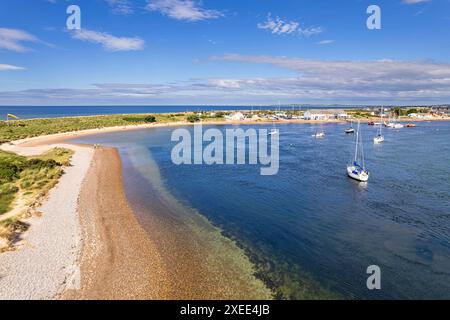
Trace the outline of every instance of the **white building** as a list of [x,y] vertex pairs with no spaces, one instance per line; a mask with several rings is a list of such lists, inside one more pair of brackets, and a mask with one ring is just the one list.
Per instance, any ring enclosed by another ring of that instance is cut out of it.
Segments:
[[326,120],[328,119],[328,115],[319,113],[311,113],[310,111],[306,111],[303,116],[304,119],[307,120]]
[[433,115],[432,114],[424,113],[412,113],[408,115],[408,116],[412,118],[425,119],[429,119],[433,118]]
[[338,113],[336,116],[337,119],[348,119],[349,117],[349,115],[347,113],[343,112],[342,113]]
[[225,117],[227,120],[236,121],[240,121],[244,120],[245,116],[241,112],[237,112],[230,115],[228,115]]

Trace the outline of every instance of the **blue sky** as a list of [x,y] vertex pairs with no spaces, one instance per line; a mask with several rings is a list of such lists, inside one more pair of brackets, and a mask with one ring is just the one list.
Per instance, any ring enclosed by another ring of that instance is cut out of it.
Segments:
[[[398,104],[450,103],[450,0],[394,0],[376,1],[354,0],[333,1],[325,0],[228,0],[224,1],[170,0],[1,0],[0,5],[0,105],[121,105],[150,105],[173,104],[179,105],[299,103]],[[73,3],[81,7],[81,30],[66,30],[66,8]],[[376,3],[381,9],[382,30],[370,30],[366,27],[367,7]]]

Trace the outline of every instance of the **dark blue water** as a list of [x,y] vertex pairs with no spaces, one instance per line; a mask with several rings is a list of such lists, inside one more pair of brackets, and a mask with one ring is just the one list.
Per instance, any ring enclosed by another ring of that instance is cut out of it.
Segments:
[[[6,118],[8,113],[15,115],[22,119],[45,118],[80,116],[102,115],[121,114],[163,113],[192,112],[202,111],[235,110],[250,110],[252,106],[58,106],[0,106],[0,119]],[[274,110],[279,107],[274,106],[253,106],[254,110]],[[281,106],[281,109],[292,110],[293,107]],[[319,107],[309,106],[307,108],[312,109]],[[341,107],[328,107],[331,108],[343,108]],[[298,110],[298,106],[294,109]],[[352,107],[346,107],[347,109]]]
[[[371,173],[370,183],[360,184],[346,177],[346,164],[353,155],[355,137],[344,135],[345,125],[335,124],[323,125],[327,135],[324,140],[315,140],[311,136],[316,130],[314,125],[298,124],[280,125],[280,170],[277,176],[259,176],[259,167],[247,165],[215,166],[176,166],[171,163],[170,152],[173,145],[169,140],[172,129],[164,128],[144,131],[109,134],[83,140],[89,142],[95,141],[117,146],[130,152],[131,145],[146,146],[157,163],[167,189],[187,206],[194,208],[224,230],[226,235],[236,239],[258,266],[258,274],[284,298],[335,297],[367,299],[378,298],[450,298],[450,124],[446,122],[434,123],[420,123],[417,128],[385,131],[385,145],[373,145],[372,139],[377,129],[364,126],[366,164]],[[370,265],[380,265],[382,287],[381,291],[369,291],[366,286],[366,268]],[[128,185],[134,194],[144,199],[146,194],[145,187]],[[228,126],[218,126],[221,131]]]

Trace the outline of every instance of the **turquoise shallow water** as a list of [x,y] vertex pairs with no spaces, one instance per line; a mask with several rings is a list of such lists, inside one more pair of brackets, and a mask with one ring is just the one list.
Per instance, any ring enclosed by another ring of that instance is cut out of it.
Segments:
[[[237,240],[258,266],[259,276],[276,289],[282,298],[326,297],[335,296],[360,299],[385,298],[450,298],[450,124],[446,122],[434,123],[420,123],[416,129],[385,130],[386,144],[374,146],[371,139],[376,133],[376,129],[363,125],[367,166],[372,176],[368,184],[360,184],[347,178],[344,168],[354,152],[353,136],[344,135],[345,125],[331,124],[323,126],[328,135],[322,141],[310,138],[317,129],[312,124],[292,124],[280,125],[280,170],[276,176],[259,176],[259,166],[242,165],[222,166],[177,166],[171,163],[170,152],[174,144],[169,141],[173,128],[163,128],[107,134],[84,138],[80,142],[95,142],[118,147],[124,160],[124,173],[128,195],[132,202],[146,203],[151,182],[137,177],[136,172],[150,168],[148,160],[154,162],[161,176],[163,186],[187,208],[194,209],[222,228],[224,234]],[[369,291],[366,286],[366,267],[374,264],[380,266],[382,287],[381,291]],[[145,157],[137,155],[142,148],[146,149]],[[129,161],[133,157],[141,157],[141,161]],[[223,131],[228,126],[216,126]]]

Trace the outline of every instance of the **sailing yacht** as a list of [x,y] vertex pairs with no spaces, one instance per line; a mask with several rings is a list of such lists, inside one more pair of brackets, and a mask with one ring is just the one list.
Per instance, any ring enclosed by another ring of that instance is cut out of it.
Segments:
[[[380,144],[384,142],[385,140],[383,135],[382,134],[382,126],[381,122],[380,122],[377,136],[373,139],[375,144]],[[381,111],[381,116],[383,113],[383,111]]]
[[389,118],[389,123],[385,124],[385,126],[393,129],[399,129],[404,128],[404,125],[399,123],[397,123],[397,121],[395,117],[395,114],[394,117],[391,122],[391,118]]
[[362,182],[367,182],[369,178],[369,173],[365,167],[364,154],[363,149],[362,136],[360,132],[360,122],[358,122],[358,126],[356,134],[356,143],[355,156],[353,160],[353,164],[347,165],[347,172],[349,177],[355,180]]
[[325,130],[324,132],[323,127],[321,123],[318,129],[317,129],[315,134],[314,134],[311,136],[317,139],[320,139],[325,137]]
[[353,127],[353,122],[351,122],[351,124],[350,128],[345,129],[345,133],[348,134],[353,134],[355,131]]
[[313,137],[318,138],[324,138],[325,136],[325,132],[323,131],[317,131],[313,136]]
[[[279,130],[276,129],[275,121],[276,121],[279,119],[275,117],[273,120],[273,127],[269,133],[269,135],[277,135],[279,134]],[[280,102],[278,102],[278,110],[281,110],[280,106]]]
[[269,133],[267,134],[270,135],[277,135],[279,134],[279,130],[277,128],[276,130],[275,122],[273,122],[273,127]]

